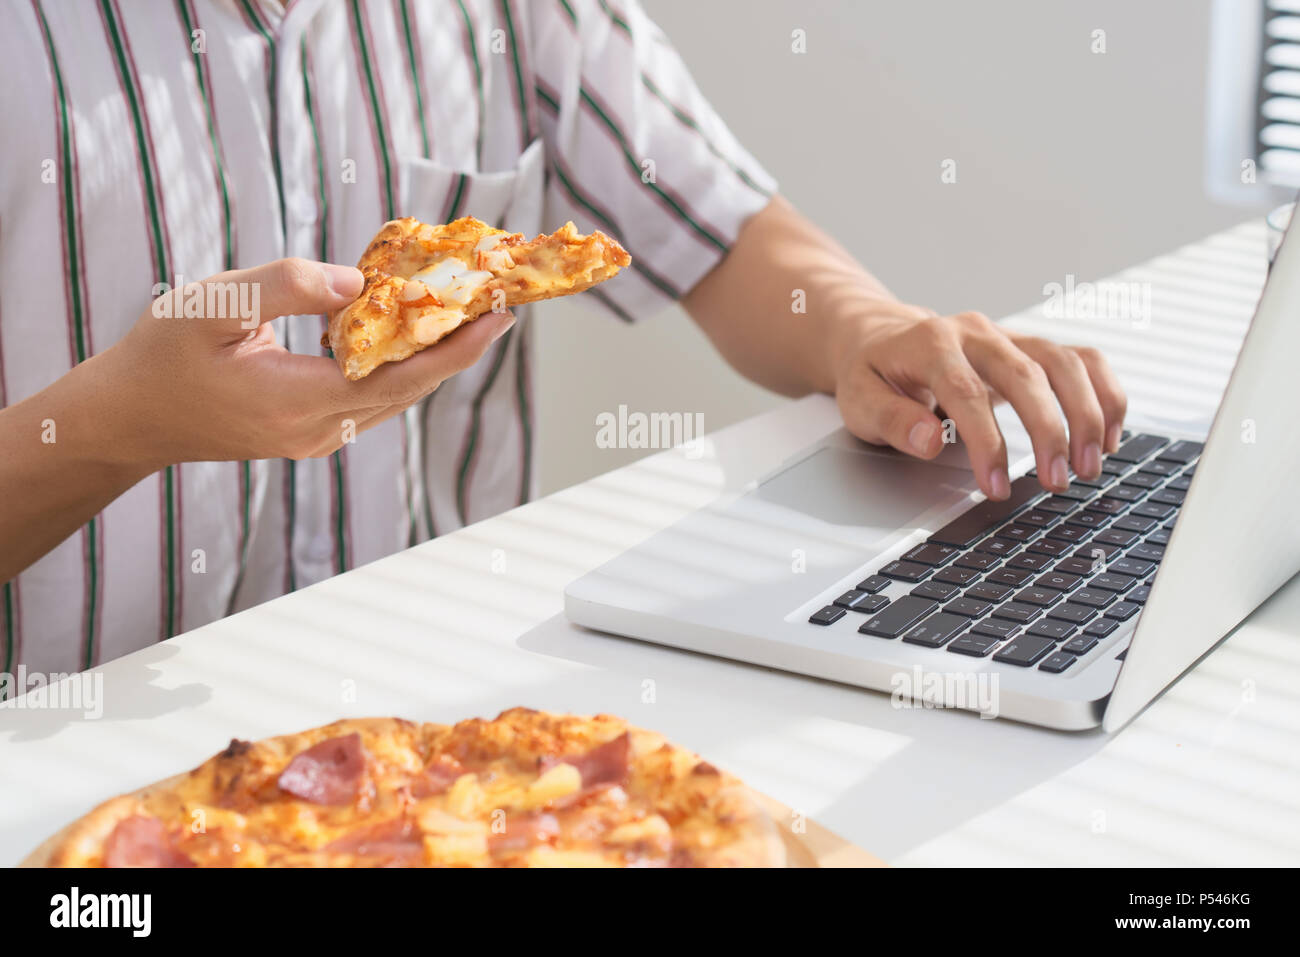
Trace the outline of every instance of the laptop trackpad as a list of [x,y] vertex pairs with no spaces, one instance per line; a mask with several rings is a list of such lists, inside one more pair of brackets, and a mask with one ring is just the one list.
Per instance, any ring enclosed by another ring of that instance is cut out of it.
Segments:
[[907,526],[912,519],[938,505],[954,504],[979,488],[970,469],[919,460],[891,451],[873,452],[827,447],[763,482],[753,494],[768,504],[784,507],[833,525],[892,530]]

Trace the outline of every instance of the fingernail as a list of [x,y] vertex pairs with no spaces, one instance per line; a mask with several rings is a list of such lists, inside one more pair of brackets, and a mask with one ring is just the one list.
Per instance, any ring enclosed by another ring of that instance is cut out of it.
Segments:
[[935,433],[935,427],[932,423],[923,421],[914,425],[909,434],[909,444],[917,454],[927,454],[930,443]]
[[493,334],[492,341],[496,341],[509,331],[511,327],[515,324],[516,318],[513,313],[505,313],[503,319],[498,328]]
[[1082,471],[1086,478],[1095,478],[1101,474],[1101,449],[1098,443],[1089,443],[1084,450],[1082,460]]
[[1068,463],[1064,455],[1058,455],[1053,460],[1051,464],[1050,475],[1053,485],[1058,488],[1065,488],[1069,482],[1069,472]]
[[992,498],[999,500],[1004,500],[1008,498],[1010,494],[1010,486],[1008,473],[1005,469],[997,468],[990,474],[990,485],[992,492]]
[[336,264],[324,263],[322,267],[326,280],[332,292],[339,296],[354,299],[360,294],[364,285],[364,278],[359,269],[349,266]]
[[1122,427],[1119,423],[1109,427],[1106,438],[1106,451],[1111,454],[1118,449],[1120,444],[1122,433]]

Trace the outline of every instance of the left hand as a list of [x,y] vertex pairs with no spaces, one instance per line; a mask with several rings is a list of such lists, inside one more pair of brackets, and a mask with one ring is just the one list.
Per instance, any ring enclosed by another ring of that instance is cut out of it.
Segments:
[[1004,330],[977,312],[938,316],[928,310],[893,302],[881,302],[871,315],[845,326],[835,345],[835,395],[847,428],[864,441],[888,445],[924,459],[934,458],[943,447],[943,426],[937,408],[954,421],[982,491],[992,499],[1007,499],[1010,490],[1005,443],[993,413],[993,403],[1006,399],[1014,407],[1032,440],[1040,483],[1049,491],[1063,490],[1069,483],[1068,465],[1086,479],[1100,474],[1103,453],[1118,449],[1127,400],[1112,370],[1097,349],[1064,345]]

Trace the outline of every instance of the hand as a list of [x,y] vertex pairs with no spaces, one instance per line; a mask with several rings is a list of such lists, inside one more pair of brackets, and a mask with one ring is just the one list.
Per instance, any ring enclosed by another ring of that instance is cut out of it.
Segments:
[[[123,340],[93,360],[103,388],[113,389],[119,429],[111,438],[114,458],[145,473],[181,461],[319,457],[330,454],[345,442],[347,422],[357,434],[374,426],[430,394],[446,379],[472,364],[515,322],[512,313],[487,314],[405,361],[382,366],[360,382],[347,381],[331,358],[292,354],[276,342],[269,320],[281,316],[312,316],[332,312],[353,301],[363,288],[362,274],[355,268],[286,258],[251,269],[232,271],[170,293],[173,317],[160,316],[160,301],[146,311]],[[183,317],[186,297],[202,285],[205,304],[226,303],[220,312],[236,312],[228,298],[206,296],[208,289],[239,289],[245,304],[258,303],[257,315]]]
[[1100,474],[1102,453],[1118,449],[1126,407],[1126,396],[1106,362],[1096,349],[1058,345],[1046,340],[1007,332],[977,312],[940,317],[929,311],[898,303],[882,302],[878,311],[856,323],[844,323],[844,333],[835,343],[835,395],[847,428],[865,441],[889,445],[924,459],[934,458],[943,448],[943,429],[937,408],[954,421],[958,435],[965,443],[980,489],[992,499],[1006,499],[1010,492],[1005,444],[992,411],[995,401],[1008,400],[1023,422],[1032,441],[1040,483],[1049,491],[1061,491],[1069,482],[1067,464],[1079,475],[1091,479]]

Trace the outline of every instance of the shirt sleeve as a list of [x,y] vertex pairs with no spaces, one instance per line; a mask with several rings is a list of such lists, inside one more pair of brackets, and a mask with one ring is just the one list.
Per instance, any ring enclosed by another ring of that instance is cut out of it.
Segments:
[[653,315],[683,296],[725,255],[747,219],[767,205],[777,185],[733,135],[703,96],[670,42],[634,0],[538,0],[531,64],[548,162],[546,209],[548,222],[574,221],[581,230],[600,229],[620,240],[634,260],[618,277],[592,290],[594,300],[628,322]]

